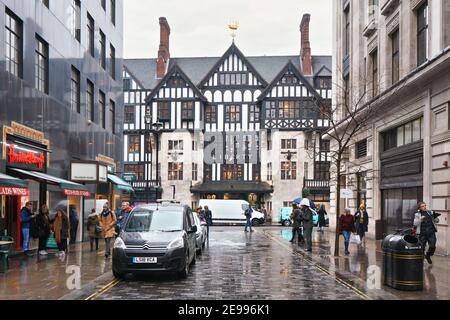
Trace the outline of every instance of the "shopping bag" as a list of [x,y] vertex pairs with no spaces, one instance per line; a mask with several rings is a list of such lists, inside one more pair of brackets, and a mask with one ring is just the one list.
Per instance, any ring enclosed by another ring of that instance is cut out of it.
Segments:
[[51,234],[48,239],[46,244],[46,248],[49,249],[58,249],[58,244],[57,246],[56,240],[53,234]]
[[352,234],[350,239],[350,243],[359,245],[361,244],[361,240],[359,235]]

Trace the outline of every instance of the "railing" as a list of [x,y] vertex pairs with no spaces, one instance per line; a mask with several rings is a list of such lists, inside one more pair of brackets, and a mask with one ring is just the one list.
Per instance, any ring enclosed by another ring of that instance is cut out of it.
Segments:
[[325,180],[305,180],[305,188],[312,189],[329,189],[330,187],[330,182]]

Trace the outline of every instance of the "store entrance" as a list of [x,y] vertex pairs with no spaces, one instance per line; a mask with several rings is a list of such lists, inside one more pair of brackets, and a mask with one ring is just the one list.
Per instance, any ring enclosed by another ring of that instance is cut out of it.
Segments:
[[5,199],[5,220],[6,232],[7,236],[12,236],[15,240],[19,238],[17,232],[18,217],[18,213],[20,209],[19,206],[20,206],[19,197],[17,196],[6,196]]

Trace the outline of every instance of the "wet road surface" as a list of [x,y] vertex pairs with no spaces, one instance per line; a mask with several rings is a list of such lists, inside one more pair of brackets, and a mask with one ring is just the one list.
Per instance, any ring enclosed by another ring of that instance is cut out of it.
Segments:
[[[382,267],[382,255],[379,242],[368,240],[365,246],[350,245],[351,256],[345,257],[342,251],[340,257],[332,256],[334,245],[334,234],[313,232],[313,253],[307,253],[296,245],[289,242],[291,235],[291,228],[269,227],[259,227],[254,234],[244,233],[242,227],[212,227],[209,243],[202,256],[198,256],[196,265],[192,267],[188,279],[180,280],[173,275],[157,275],[142,277],[129,277],[124,281],[116,281],[111,272],[111,259],[105,260],[103,251],[90,252],[88,243],[73,245],[65,259],[60,260],[52,254],[45,258],[12,257],[10,270],[4,274],[0,274],[0,300],[105,299],[178,299],[182,300],[193,299],[250,299],[259,300],[272,299],[276,300],[349,299],[353,300],[368,299],[425,299],[429,300],[450,298],[450,258],[436,256],[434,266],[425,266],[425,287],[423,292],[402,292],[384,286],[381,281],[381,289],[367,288],[366,281],[368,276],[367,268],[371,266]],[[74,267],[79,273],[79,287],[73,288]]]
[[254,233],[244,233],[242,228],[214,228],[211,233],[209,243],[202,256],[198,256],[196,265],[192,266],[190,274],[186,280],[179,280],[173,275],[161,275],[130,277],[117,283],[107,291],[94,298],[107,300],[126,299],[153,299],[172,300],[211,299],[218,300],[227,299],[288,300],[347,299],[358,300],[366,298],[363,294],[336,280],[335,276],[328,274],[300,255],[295,254],[289,246],[278,239],[272,239],[264,228],[260,228]]

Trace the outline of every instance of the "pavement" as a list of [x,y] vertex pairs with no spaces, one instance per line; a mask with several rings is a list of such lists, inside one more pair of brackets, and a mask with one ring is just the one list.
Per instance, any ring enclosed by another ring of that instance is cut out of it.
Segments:
[[188,279],[178,280],[174,275],[155,275],[142,277],[132,277],[119,281],[112,276],[110,259],[105,259],[103,251],[90,252],[88,243],[78,244],[70,246],[70,253],[63,259],[59,259],[53,254],[43,258],[37,256],[31,257],[20,256],[12,258],[10,269],[6,274],[0,274],[0,300],[71,300],[86,299],[109,300],[121,299],[130,300],[205,300],[241,299],[250,300],[401,300],[410,299],[433,300],[450,300],[450,258],[436,256],[432,267],[425,266],[425,287],[423,292],[402,292],[384,286],[382,282],[380,288],[369,288],[366,284],[368,266],[382,266],[381,242],[367,240],[365,246],[350,245],[351,255],[338,257],[334,257],[334,233],[314,233],[313,253],[307,253],[300,247],[289,242],[291,235],[291,228],[271,227],[256,228],[256,233],[244,233],[242,227],[212,227],[209,241],[202,256],[198,256],[196,265],[192,267]]

